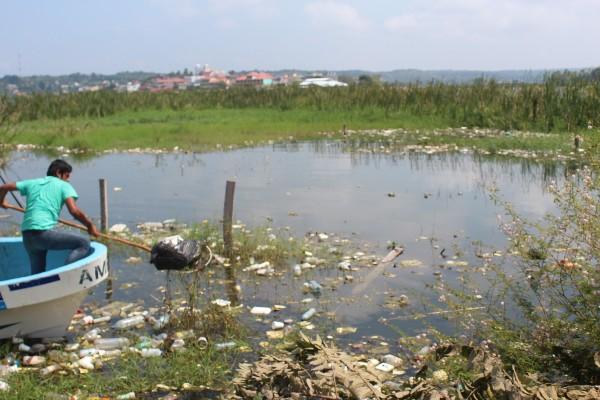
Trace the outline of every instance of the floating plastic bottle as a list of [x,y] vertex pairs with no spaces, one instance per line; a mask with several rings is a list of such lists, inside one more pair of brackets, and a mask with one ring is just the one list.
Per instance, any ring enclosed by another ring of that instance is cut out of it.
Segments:
[[261,307],[255,306],[257,307],[254,307],[250,310],[251,314],[258,315],[267,315],[271,313],[272,309],[269,307]]
[[308,320],[314,316],[316,312],[316,310],[315,308],[311,308],[305,312],[302,316],[301,319],[304,321]]
[[92,356],[98,353],[98,349],[94,348],[86,348],[88,349],[83,349],[79,351],[79,355],[81,358],[85,357]]
[[86,340],[91,341],[97,339],[99,336],[99,330],[97,329],[93,329],[89,331],[82,337]]
[[31,347],[23,343],[22,343],[18,345],[18,350],[22,352],[29,353],[31,351]]
[[96,339],[94,343],[97,348],[103,350],[110,350],[119,349],[125,347],[129,345],[129,339],[120,337],[118,338],[104,338]]
[[95,368],[92,357],[87,356],[82,358],[78,361],[78,363],[80,367],[88,370],[92,370],[95,369]]
[[304,286],[308,292],[309,291],[314,294],[320,294],[322,290],[322,286],[316,281],[315,280],[311,280],[311,281],[306,282],[305,281]]
[[154,348],[150,348],[148,349],[142,349],[141,352],[142,357],[146,358],[153,357],[159,357],[162,355],[162,351],[159,349]]
[[229,349],[236,347],[236,343],[232,341],[231,342],[227,342],[215,344],[215,348],[218,350],[222,350]]
[[117,400],[124,400],[135,399],[136,397],[135,392],[128,392],[130,393],[122,394],[116,397]]
[[299,264],[295,264],[293,268],[293,272],[295,276],[299,276],[302,275],[302,269],[300,265]]
[[284,328],[285,324],[283,322],[277,321],[273,321],[271,325],[271,329],[274,330],[279,330]]
[[114,329],[128,329],[144,323],[144,317],[140,315],[132,317],[131,317],[119,320],[113,326]]

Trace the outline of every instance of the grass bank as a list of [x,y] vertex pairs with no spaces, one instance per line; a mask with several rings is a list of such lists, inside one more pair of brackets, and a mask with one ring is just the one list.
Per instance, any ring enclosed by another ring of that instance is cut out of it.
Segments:
[[[520,133],[502,133],[490,130],[485,131],[452,129],[452,121],[442,117],[417,115],[405,111],[389,112],[378,108],[350,111],[321,111],[306,109],[281,110],[260,108],[244,108],[236,109],[216,108],[196,110],[159,110],[129,111],[100,118],[77,117],[54,120],[47,119],[23,122],[14,127],[15,134],[5,142],[16,144],[31,144],[52,147],[63,146],[68,148],[101,151],[112,149],[153,148],[171,149],[175,147],[192,151],[203,151],[221,148],[251,146],[271,141],[294,140],[315,140],[324,137],[323,133],[329,133],[328,137],[347,137],[342,134],[343,126],[353,133],[349,137],[361,140],[383,140],[382,136],[361,132],[366,130],[397,129],[402,130],[385,139],[401,145],[430,145],[435,146],[453,144],[463,147],[475,147],[491,152],[506,149],[567,152],[573,147],[573,133],[526,134]],[[596,135],[582,131],[587,146],[597,146]]]
[[22,143],[96,150],[121,149],[140,147],[149,148],[170,148],[177,146],[192,150],[200,150],[219,146],[241,146],[273,140],[294,139],[298,140],[319,138],[319,132],[340,132],[345,124],[350,129],[382,129],[391,127],[410,129],[430,129],[447,126],[447,122],[439,118],[420,118],[400,111],[386,116],[384,110],[376,109],[348,112],[333,112],[306,110],[283,111],[271,109],[212,109],[179,111],[165,110],[152,110],[133,112],[127,112],[102,118],[74,118],[55,120],[39,120],[21,123],[15,128],[19,133],[13,137],[13,143]]

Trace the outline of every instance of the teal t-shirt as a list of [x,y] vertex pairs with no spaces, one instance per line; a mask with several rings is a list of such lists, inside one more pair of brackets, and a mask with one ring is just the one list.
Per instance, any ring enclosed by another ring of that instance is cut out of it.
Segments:
[[26,205],[26,210],[21,227],[23,231],[28,230],[46,230],[51,229],[57,224],[62,207],[66,199],[72,197],[77,200],[78,196],[71,184],[56,177],[50,176],[42,178],[20,181],[15,184],[17,188],[22,195],[26,196],[27,200]]

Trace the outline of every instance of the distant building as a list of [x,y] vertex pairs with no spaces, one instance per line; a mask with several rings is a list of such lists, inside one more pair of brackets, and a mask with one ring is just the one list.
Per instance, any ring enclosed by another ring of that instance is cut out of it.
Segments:
[[286,74],[274,77],[273,82],[274,85],[290,85],[301,81],[302,80],[298,74],[295,73],[290,75]]
[[300,87],[308,87],[312,86],[327,87],[345,87],[349,84],[342,82],[338,81],[329,77],[318,77],[316,78],[308,78],[300,83]]
[[225,72],[211,69],[206,63],[201,69],[198,64],[194,69],[194,74],[186,77],[187,80],[190,86],[204,88],[221,88],[229,86],[230,82],[228,75]]
[[134,81],[132,82],[127,82],[126,88],[125,88],[127,92],[136,92],[140,90],[141,85],[139,81]]
[[273,84],[273,77],[270,73],[260,72],[256,72],[254,71],[249,73],[238,76],[235,81],[235,84],[241,86],[250,86],[254,87],[269,86]]
[[186,79],[182,77],[177,76],[173,77],[167,76],[159,76],[154,78],[153,78],[143,86],[143,89],[154,92],[170,90],[184,89],[188,87],[187,86]]

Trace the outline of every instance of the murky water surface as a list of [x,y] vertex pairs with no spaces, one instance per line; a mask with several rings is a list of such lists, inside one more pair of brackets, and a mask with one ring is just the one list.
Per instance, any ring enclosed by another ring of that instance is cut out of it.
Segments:
[[[442,248],[450,258],[462,249],[460,259],[474,264],[473,243],[477,241],[502,250],[506,240],[498,228],[498,216],[504,213],[489,197],[485,187],[496,184],[503,198],[511,202],[526,216],[537,217],[553,209],[552,199],[544,189],[550,180],[561,180],[565,170],[564,165],[457,153],[432,154],[412,153],[379,154],[363,148],[349,151],[341,141],[281,145],[206,154],[112,154],[81,161],[68,157],[74,167],[71,181],[80,195],[79,206],[96,219],[99,215],[98,178],[109,181],[109,224],[126,223],[134,230],[137,223],[175,218],[190,225],[206,219],[216,221],[222,216],[226,180],[236,181],[234,218],[252,227],[269,223],[275,228],[289,227],[293,235],[300,237],[309,232],[334,233],[362,244],[363,250],[383,257],[389,240],[405,246],[405,253],[399,259],[419,259],[424,266],[416,268],[387,267],[359,296],[351,291],[370,270],[355,272],[355,284],[343,284],[344,273],[333,266],[308,271],[300,278],[294,278],[290,269],[281,276],[262,278],[239,271],[236,280],[241,287],[240,302],[247,306],[287,305],[287,309],[268,319],[298,318],[309,307],[317,308],[321,329],[332,334],[339,325],[359,328],[350,340],[377,334],[391,339],[400,332],[411,333],[423,326],[422,322],[395,320],[398,310],[388,305],[393,297],[405,293],[413,300],[426,293],[425,284],[436,279],[433,274],[445,262],[439,255]],[[102,304],[112,300],[134,301],[140,299],[149,304],[159,304],[164,296],[158,289],[167,285],[167,275],[147,263],[131,265],[124,262],[135,250],[111,249],[112,293],[105,293],[106,283],[90,295],[87,301]],[[44,175],[51,158],[30,153],[16,152],[5,173],[10,181]],[[219,280],[222,270],[207,276],[203,289],[207,299],[227,298],[226,291]],[[307,304],[301,300],[313,297],[302,292],[303,282],[314,278],[325,286],[322,295]],[[21,216],[0,219],[1,229],[16,229]],[[443,321],[429,319],[425,322],[446,330],[452,328]],[[395,321],[390,325],[381,324],[381,317]],[[445,269],[450,276],[454,271]]]

